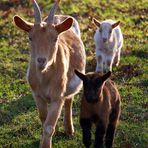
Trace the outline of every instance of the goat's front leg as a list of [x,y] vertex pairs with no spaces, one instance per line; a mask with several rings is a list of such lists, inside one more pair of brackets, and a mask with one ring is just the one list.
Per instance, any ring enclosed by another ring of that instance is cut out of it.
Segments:
[[64,122],[64,131],[66,134],[67,135],[72,135],[74,132],[73,122],[72,117],[72,103],[73,99],[71,98],[65,100],[65,104],[63,105],[65,105],[65,109]]
[[82,129],[83,137],[83,144],[84,144],[86,148],[89,148],[91,144],[91,128],[92,124],[90,119],[88,118],[80,118],[80,124]]
[[61,97],[59,100],[52,102],[51,101],[50,107],[48,111],[47,117],[44,124],[43,131],[42,140],[40,144],[40,147],[43,148],[52,148],[52,137],[55,131],[56,124],[59,117],[61,113],[61,112],[64,102]]
[[96,72],[103,72],[103,59],[102,55],[96,55],[96,60],[97,64],[96,68]]
[[112,67],[114,59],[114,56],[113,56],[109,58],[107,58],[105,65],[106,65],[105,68],[104,72],[112,71]]
[[48,111],[48,103],[39,96],[36,96],[34,93],[33,95],[34,99],[39,113],[39,117],[42,123],[42,125],[43,125],[46,119]]
[[97,125],[95,133],[95,137],[94,148],[102,148],[103,146],[103,141],[106,129],[106,128],[102,121],[100,120]]

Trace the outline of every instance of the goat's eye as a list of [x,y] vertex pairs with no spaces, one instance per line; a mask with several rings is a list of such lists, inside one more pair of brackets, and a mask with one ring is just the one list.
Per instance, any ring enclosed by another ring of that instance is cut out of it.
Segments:
[[101,27],[99,30],[100,34],[102,31]]
[[110,30],[109,32],[111,35],[112,31],[112,30]]
[[32,41],[32,39],[33,38],[29,37],[29,40]]

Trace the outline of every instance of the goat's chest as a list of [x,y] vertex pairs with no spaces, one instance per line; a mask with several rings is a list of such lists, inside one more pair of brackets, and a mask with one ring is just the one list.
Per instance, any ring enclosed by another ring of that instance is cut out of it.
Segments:
[[51,85],[50,84],[50,80],[46,80],[45,78],[39,77],[35,72],[33,75],[31,71],[27,73],[27,79],[30,86],[33,92],[33,95],[34,93],[36,97],[37,96],[41,98],[43,98],[49,101],[50,101],[51,95],[50,89]]
[[102,54],[106,56],[112,56],[115,52],[116,54],[116,44],[109,43],[107,44],[103,44],[99,45],[96,49],[96,53],[97,55],[100,54],[98,55]]

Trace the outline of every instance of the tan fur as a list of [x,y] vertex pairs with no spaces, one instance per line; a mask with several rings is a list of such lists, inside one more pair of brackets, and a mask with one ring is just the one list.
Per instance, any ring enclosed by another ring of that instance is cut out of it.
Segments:
[[[83,72],[85,71],[85,52],[83,43],[79,36],[70,28],[71,24],[72,24],[73,18],[67,16],[67,20],[63,22],[59,19],[58,24],[48,24],[45,22],[40,23],[42,24],[33,25],[25,21],[19,17],[15,15],[14,20],[15,24],[20,28],[28,32],[29,32],[29,38],[31,39],[30,43],[31,47],[31,57],[29,66],[27,74],[27,78],[28,82],[31,87],[35,101],[39,111],[39,115],[42,122],[44,126],[42,139],[40,143],[42,148],[47,147],[52,147],[52,136],[54,133],[57,121],[61,113],[62,108],[65,101],[65,133],[69,135],[74,133],[72,118],[72,99],[75,94],[80,90],[81,86],[81,82],[80,82],[71,88],[69,86],[75,75],[73,71],[77,69]],[[39,67],[36,59],[42,57],[46,57],[48,63],[43,67]],[[47,111],[47,102],[51,104],[49,109]],[[64,100],[66,99],[70,99],[70,101]],[[47,130],[49,126],[51,130]],[[63,21],[63,16],[61,20]]]

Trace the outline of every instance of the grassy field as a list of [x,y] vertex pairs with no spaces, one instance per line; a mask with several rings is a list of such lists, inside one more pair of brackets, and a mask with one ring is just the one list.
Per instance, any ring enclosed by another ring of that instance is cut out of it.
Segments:
[[[119,125],[116,133],[114,145],[115,148],[144,148],[148,147],[148,39],[148,19],[146,15],[148,12],[148,3],[144,0],[107,0],[110,2],[103,0],[99,2],[96,0],[61,0],[60,7],[57,12],[57,14],[69,14],[75,17],[78,21],[80,25],[83,43],[84,41],[87,57],[87,71],[94,71],[96,63],[95,61],[94,44],[93,36],[96,28],[91,21],[92,17],[95,17],[101,21],[109,18],[117,20],[121,20],[121,28],[124,35],[124,46],[122,50],[121,61],[119,67],[114,67],[112,79],[114,79],[118,86],[122,99],[122,111]],[[13,0],[11,1],[1,0],[0,5],[0,148],[37,148],[39,144],[39,140],[41,132],[41,124],[38,117],[38,113],[28,85],[26,82],[26,72],[28,64],[30,51],[28,43],[28,36],[23,32],[14,26],[12,19],[16,13],[29,21],[34,22],[33,15],[32,5],[26,0],[13,3]],[[58,123],[58,129],[53,139],[53,148],[83,148],[81,130],[79,123],[79,109],[81,92],[75,97],[73,107],[73,114],[75,133],[73,137],[66,137],[62,135],[63,127],[63,113]],[[49,0],[38,0],[42,10],[43,16],[47,15],[53,1]]]

